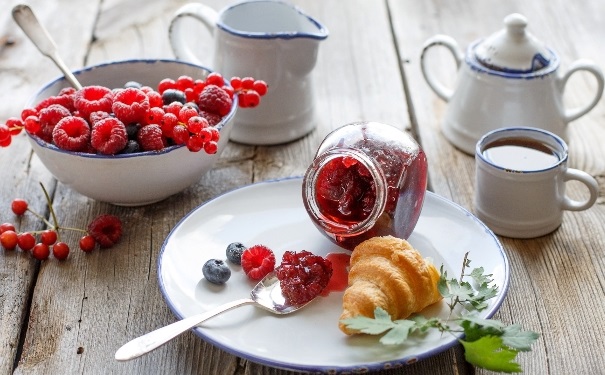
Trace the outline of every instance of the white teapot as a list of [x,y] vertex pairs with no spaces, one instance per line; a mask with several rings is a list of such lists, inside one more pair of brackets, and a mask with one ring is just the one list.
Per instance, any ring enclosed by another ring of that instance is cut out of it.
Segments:
[[[511,14],[504,19],[505,28],[487,38],[476,41],[470,45],[465,56],[452,37],[438,34],[426,41],[421,54],[421,69],[426,82],[439,97],[448,103],[442,127],[445,137],[454,145],[466,153],[473,154],[478,140],[489,131],[504,127],[517,126],[528,126],[549,130],[567,141],[567,124],[589,112],[598,102],[603,93],[604,79],[600,68],[588,60],[582,59],[574,62],[566,73],[562,74],[558,71],[559,61],[557,54],[542,44],[526,30],[527,19],[519,14]],[[572,74],[579,71],[590,72],[597,80],[597,89],[591,101],[581,108],[564,108],[563,95],[566,83]],[[427,51],[436,46],[446,47],[453,55],[458,68],[458,76],[455,90],[448,88],[432,75],[427,63]]]

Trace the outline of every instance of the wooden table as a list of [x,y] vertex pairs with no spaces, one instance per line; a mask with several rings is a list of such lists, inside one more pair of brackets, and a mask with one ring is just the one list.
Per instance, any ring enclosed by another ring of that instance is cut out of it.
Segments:
[[[360,120],[371,120],[392,124],[409,131],[420,140],[430,162],[430,190],[472,210],[474,159],[454,148],[442,135],[440,125],[446,104],[434,95],[420,74],[419,57],[424,40],[437,33],[449,34],[464,46],[501,28],[503,17],[516,11],[530,19],[530,30],[560,53],[562,71],[578,58],[588,58],[605,65],[605,51],[603,47],[605,2],[593,0],[574,5],[564,1],[480,0],[456,1],[372,0],[295,0],[297,4],[328,26],[331,36],[322,44],[315,74],[320,124],[313,133],[298,141],[279,146],[257,147],[229,143],[218,165],[191,188],[160,203],[138,208],[118,207],[88,199],[55,181],[33,153],[24,136],[19,136],[8,149],[0,149],[0,221],[15,221],[9,205],[14,197],[27,198],[33,208],[47,213],[38,182],[42,182],[50,191],[60,221],[66,225],[83,227],[98,213],[118,214],[125,223],[125,234],[119,246],[87,255],[74,250],[66,262],[38,262],[20,252],[0,251],[0,374],[133,374],[290,374],[240,359],[214,348],[190,332],[141,359],[123,363],[113,360],[116,349],[134,337],[175,321],[158,288],[156,263],[160,247],[167,234],[186,213],[223,192],[258,181],[302,174],[312,159],[312,155],[327,132],[343,124]],[[605,203],[603,189],[605,185],[605,107],[601,101],[593,111],[570,125],[570,166],[585,170],[601,182],[601,192],[596,205],[585,212],[565,213],[563,225],[553,234],[530,240],[501,239],[510,261],[512,274],[509,292],[496,317],[509,324],[516,323],[542,334],[532,352],[520,354],[519,361],[527,374],[596,374],[605,372],[605,289]],[[55,38],[67,65],[73,69],[109,60],[132,58],[172,58],[166,33],[171,15],[185,0],[29,1],[41,21]],[[54,65],[40,54],[13,22],[9,11],[18,1],[5,0],[0,15],[0,38],[7,36],[0,48],[0,120],[17,114],[39,87],[59,74]],[[461,348],[457,347],[408,367],[379,372],[383,374],[455,374],[488,373],[471,367],[463,359]],[[565,101],[571,105],[583,103],[596,86],[589,77],[581,75],[573,79],[565,93]],[[454,78],[453,61],[444,55],[439,63],[445,77]],[[17,224],[30,228],[43,228],[37,220],[27,219]],[[569,183],[570,195],[583,195],[582,187]],[[221,9],[228,1],[206,0],[214,9]],[[76,243],[76,236],[66,240]]]

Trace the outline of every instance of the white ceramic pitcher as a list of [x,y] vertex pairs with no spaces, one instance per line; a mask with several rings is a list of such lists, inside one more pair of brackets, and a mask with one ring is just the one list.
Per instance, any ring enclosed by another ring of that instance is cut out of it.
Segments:
[[[511,14],[504,19],[505,28],[489,37],[472,43],[464,55],[453,38],[443,35],[436,35],[425,42],[421,57],[421,67],[425,80],[434,92],[448,104],[442,125],[442,131],[450,142],[466,153],[473,154],[478,140],[489,131],[508,126],[528,126],[549,130],[567,141],[567,124],[589,112],[597,103],[602,96],[604,81],[600,68],[590,61],[584,59],[574,62],[564,74],[559,71],[559,59],[556,53],[546,47],[526,30],[527,19],[519,14]],[[571,74],[584,70],[596,78],[597,88],[591,100],[581,108],[564,108],[563,93]],[[455,90],[446,87],[428,70],[427,51],[436,46],[446,47],[454,56],[458,69],[458,76]]]
[[[251,109],[245,108],[238,110],[230,139],[244,144],[267,145],[283,143],[300,138],[314,129],[316,124],[313,87],[311,74],[316,62],[320,42],[328,37],[328,30],[314,19],[288,3],[275,0],[258,0],[237,3],[218,12],[202,3],[189,3],[177,10],[170,25],[169,36],[172,48],[177,58],[194,63],[201,64],[191,48],[205,48],[214,57],[211,69],[220,73],[227,79],[236,76],[243,78],[249,76],[266,81],[270,88],[258,107]],[[185,33],[189,32],[182,21],[186,17],[193,17],[207,27],[214,39],[214,47],[190,46],[184,42]]]

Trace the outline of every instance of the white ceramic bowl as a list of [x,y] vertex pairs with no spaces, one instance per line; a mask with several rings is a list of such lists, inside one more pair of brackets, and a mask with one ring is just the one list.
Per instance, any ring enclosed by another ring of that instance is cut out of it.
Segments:
[[[217,127],[221,133],[217,153],[212,155],[207,154],[203,151],[192,153],[184,146],[173,146],[157,151],[109,156],[64,151],[34,136],[29,135],[29,139],[35,152],[45,166],[57,180],[83,195],[101,201],[123,206],[136,206],[154,203],[181,191],[200,180],[203,175],[213,167],[227,143],[232,126],[232,120],[237,109],[237,99],[234,99],[233,108]],[[123,87],[128,81],[135,81],[156,88],[158,83],[165,78],[175,79],[182,75],[203,79],[210,71],[204,67],[174,60],[130,60],[114,62],[88,67],[74,73],[82,85],[101,85],[111,88]],[[58,94],[61,89],[70,85],[61,77],[44,86],[27,104],[31,107],[45,98]]]

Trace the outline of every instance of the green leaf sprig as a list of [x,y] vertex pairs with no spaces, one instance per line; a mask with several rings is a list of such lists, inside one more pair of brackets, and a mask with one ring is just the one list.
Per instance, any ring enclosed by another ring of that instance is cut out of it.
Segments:
[[[488,307],[487,301],[498,294],[498,286],[493,284],[492,274],[484,274],[484,267],[474,268],[470,273],[466,273],[470,266],[467,252],[464,257],[460,279],[449,279],[442,265],[440,269],[440,278],[438,282],[438,289],[442,296],[449,300],[450,316],[446,319],[434,317],[429,319],[417,314],[405,319],[393,321],[388,313],[378,306],[375,310],[373,318],[358,316],[340,321],[350,329],[372,335],[382,335],[379,341],[385,345],[403,345],[410,336],[423,334],[432,329],[451,334],[464,333],[464,339],[456,338],[464,347],[466,361],[478,367],[493,371],[509,373],[522,372],[520,365],[515,361],[518,353],[531,351],[531,346],[538,338],[540,334],[530,331],[525,331],[518,325],[506,325],[499,320],[481,318],[478,313]],[[464,277],[469,277],[472,282],[465,281]],[[458,305],[463,309],[455,309]]]

